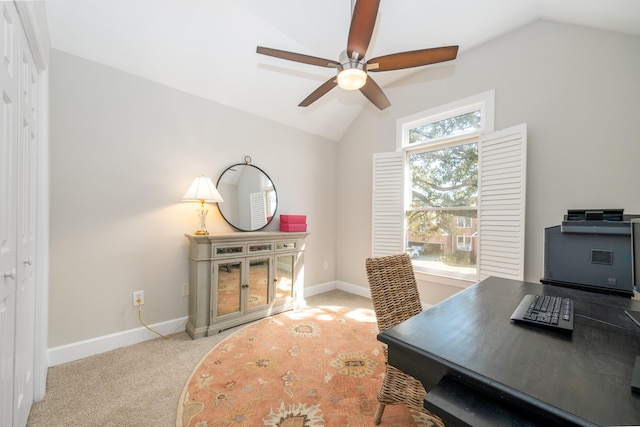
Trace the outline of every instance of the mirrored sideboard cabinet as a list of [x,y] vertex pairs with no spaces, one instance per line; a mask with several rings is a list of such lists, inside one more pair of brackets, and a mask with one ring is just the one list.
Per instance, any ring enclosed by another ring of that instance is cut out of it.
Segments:
[[303,271],[305,238],[309,233],[273,232],[241,232],[213,233],[209,235],[185,235],[190,241],[189,258],[189,317],[186,329],[187,333],[194,339],[217,334],[226,329],[299,307],[304,306],[303,293],[304,282]]

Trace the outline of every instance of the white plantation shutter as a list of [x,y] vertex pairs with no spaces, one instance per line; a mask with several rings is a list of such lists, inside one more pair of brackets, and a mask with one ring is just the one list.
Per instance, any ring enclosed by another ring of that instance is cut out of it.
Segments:
[[481,280],[489,276],[494,276],[518,280],[524,280],[525,203],[526,175],[526,123],[514,127],[482,136],[479,145],[479,186],[478,193],[479,275]]
[[404,172],[405,152],[394,152],[392,153],[378,153],[373,155],[373,182],[372,205],[372,256],[377,257],[398,254],[404,252]]
[[266,206],[265,202],[264,193],[260,192],[250,193],[250,211],[251,227],[253,230],[261,228],[266,225]]

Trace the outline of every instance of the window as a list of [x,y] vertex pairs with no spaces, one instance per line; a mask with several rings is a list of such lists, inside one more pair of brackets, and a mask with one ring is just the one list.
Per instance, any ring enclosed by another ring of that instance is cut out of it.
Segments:
[[504,277],[522,280],[524,275],[524,208],[526,181],[526,124],[496,132],[493,129],[493,107],[494,95],[492,91],[398,120],[397,152],[374,154],[372,244],[372,256],[383,256],[405,251],[411,255],[416,272],[475,281],[490,276]]
[[408,196],[408,205],[405,209],[405,238],[408,247],[421,247],[420,255],[414,257],[414,268],[419,271],[462,278],[475,279],[477,275],[477,230],[472,227],[478,215],[478,143],[481,132],[493,129],[493,93],[489,92],[443,107],[420,113],[401,121],[401,146],[406,153]]
[[452,112],[453,116],[428,122],[409,129],[409,138],[406,145],[411,145],[438,139],[455,136],[460,136],[481,130],[481,125],[482,111],[471,107],[472,111],[463,114],[455,115],[456,113]]
[[473,224],[472,218],[460,216],[458,216],[457,219],[457,227],[460,228],[472,228],[472,224]]
[[414,258],[414,269],[463,277],[477,274],[475,252],[471,251],[471,234],[476,231],[471,228],[461,236],[459,228],[467,224],[471,227],[472,219],[477,217],[478,179],[478,146],[477,138],[471,141],[466,140],[442,147],[438,145],[407,152],[407,163],[411,195],[406,211],[406,239],[409,247],[418,246],[422,248],[420,255]]
[[414,147],[454,140],[489,132],[493,131],[494,92],[490,91],[449,104],[445,106],[439,107],[398,120],[398,130],[399,150],[413,149]]
[[467,252],[471,252],[472,250],[472,239],[471,241],[472,236],[457,236],[457,244],[456,248],[458,251]]

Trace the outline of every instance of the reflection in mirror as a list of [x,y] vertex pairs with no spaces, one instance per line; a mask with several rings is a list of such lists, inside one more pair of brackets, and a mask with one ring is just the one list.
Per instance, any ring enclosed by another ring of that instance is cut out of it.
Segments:
[[269,281],[271,264],[269,256],[262,258],[254,258],[249,261],[249,273],[248,278],[250,291],[248,295],[247,305],[249,309],[257,307],[263,306],[269,303]]
[[293,298],[293,275],[295,260],[295,255],[281,255],[276,257],[276,263],[277,267],[276,272],[276,291],[275,295],[276,301],[286,301]]
[[266,173],[256,166],[247,163],[234,165],[224,170],[215,186],[225,201],[217,204],[223,218],[232,226],[241,231],[254,231],[264,228],[272,220],[277,208],[277,195],[275,187]]
[[242,262],[230,262],[228,263],[219,263],[217,267],[217,281],[218,285],[217,296],[217,316],[223,316],[229,314],[240,312],[241,298],[241,274]]

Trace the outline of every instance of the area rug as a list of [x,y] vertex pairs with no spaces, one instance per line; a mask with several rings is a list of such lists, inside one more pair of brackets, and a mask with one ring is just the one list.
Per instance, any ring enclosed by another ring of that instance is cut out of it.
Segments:
[[[182,393],[177,414],[177,427],[241,426],[245,427],[260,426],[295,427],[372,426],[377,405],[376,394],[380,387],[384,372],[384,355],[381,343],[376,340],[377,326],[373,310],[335,307],[322,307],[287,312],[252,323],[225,339],[210,351],[195,368]],[[432,426],[436,425],[428,415],[397,405],[388,405],[385,410],[381,426]]]

